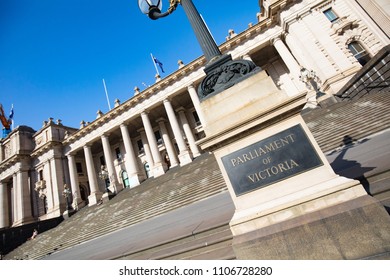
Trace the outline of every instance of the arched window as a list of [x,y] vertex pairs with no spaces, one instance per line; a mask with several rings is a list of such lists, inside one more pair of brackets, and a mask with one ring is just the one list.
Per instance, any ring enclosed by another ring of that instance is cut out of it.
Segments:
[[363,67],[371,58],[370,56],[360,43],[359,43],[355,41],[348,44],[348,48],[359,62]]

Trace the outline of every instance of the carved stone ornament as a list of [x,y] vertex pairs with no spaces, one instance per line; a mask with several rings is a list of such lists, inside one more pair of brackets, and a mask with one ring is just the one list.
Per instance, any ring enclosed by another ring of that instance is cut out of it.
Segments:
[[252,61],[246,60],[232,60],[227,62],[226,62],[208,73],[200,85],[198,91],[199,97],[201,100],[216,94],[231,87],[236,84],[261,70],[261,68],[256,66]]
[[35,191],[37,191],[39,196],[39,198],[44,199],[46,196],[47,191],[46,190],[46,182],[45,180],[41,180],[35,183]]

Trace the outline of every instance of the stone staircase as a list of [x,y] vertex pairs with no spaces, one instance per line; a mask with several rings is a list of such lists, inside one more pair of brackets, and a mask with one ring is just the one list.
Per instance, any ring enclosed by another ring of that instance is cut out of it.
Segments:
[[[388,131],[390,127],[390,116],[389,112],[390,104],[390,92],[388,88],[381,91],[364,96],[358,99],[340,102],[330,107],[321,109],[316,109],[304,116],[304,118],[315,139],[325,154],[330,154],[339,149],[347,149],[357,143],[362,142],[368,137],[381,132]],[[390,172],[387,165],[383,166],[383,161],[381,167],[377,167],[374,172],[368,172],[362,175],[358,168],[360,162],[356,162],[356,166],[350,166],[356,173],[345,174],[346,170],[335,170],[337,174],[360,180],[368,193],[379,201],[386,209],[390,214]]]
[[229,224],[215,227],[206,231],[200,232],[193,236],[187,236],[174,241],[161,244],[148,248],[120,256],[114,259],[129,260],[143,260],[147,259],[160,260],[214,260],[218,259],[222,260],[235,259],[235,255],[232,246],[232,235]]
[[384,130],[390,127],[390,114],[388,113],[390,106],[390,91],[382,91],[377,93],[368,95],[362,98],[352,101],[340,102],[328,108],[316,109],[304,116],[306,122],[313,135],[324,153],[338,147],[343,146],[355,141]]
[[[227,188],[214,156],[209,154],[204,154],[188,165],[170,170],[163,176],[146,180],[138,187],[131,189],[125,189],[109,201],[97,206],[85,207],[53,229],[38,235],[36,239],[25,243],[4,257],[7,259],[40,259],[57,251],[72,247],[76,245],[160,215],[227,190]],[[202,235],[215,234],[215,244],[222,243],[218,241],[221,237],[218,230],[222,230],[223,242],[228,245],[232,237],[230,229],[223,227],[216,230],[206,231]],[[173,254],[173,247],[167,251],[162,251],[154,257],[168,257]],[[188,246],[196,247],[193,241]],[[202,255],[202,250],[196,254]]]

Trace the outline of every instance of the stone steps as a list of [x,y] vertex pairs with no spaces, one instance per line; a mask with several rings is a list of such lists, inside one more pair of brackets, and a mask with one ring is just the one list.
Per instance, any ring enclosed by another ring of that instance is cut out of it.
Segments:
[[223,260],[230,259],[236,259],[232,247],[232,235],[229,224],[225,224],[205,231],[177,239],[173,241],[162,244],[150,244],[150,248],[145,248],[136,252],[132,252],[126,255],[117,257],[116,259],[129,260],[142,260],[146,259],[163,260],[172,259],[176,260],[185,259],[187,260],[192,259],[201,259],[205,260],[210,259],[219,259]]
[[390,105],[389,92],[378,92],[353,101],[339,103],[332,107],[321,109],[316,109],[309,115],[304,116],[310,130],[323,151],[326,152],[341,146],[345,145],[344,141],[344,136],[348,136],[354,140],[358,140],[378,132],[386,129],[390,127],[390,114],[384,114],[388,109]]
[[219,170],[218,165],[213,155],[206,154],[200,157],[190,164],[183,167],[170,170],[163,176],[146,181],[136,188],[124,190],[111,200],[102,204],[84,208],[52,230],[38,235],[38,238],[21,246],[6,256],[7,259],[39,259],[58,250],[62,250],[140,222],[203,199],[226,190],[226,185]]
[[[191,197],[180,197],[175,201],[173,203],[164,205],[160,204],[158,205],[154,204],[146,205],[150,207],[145,207],[141,209],[137,209],[137,213],[124,213],[117,215],[108,222],[104,222],[100,223],[94,227],[93,226],[89,228],[90,231],[85,234],[83,239],[88,240],[94,238],[97,234],[101,233],[101,235],[109,233],[115,231],[124,227],[132,225],[142,221],[146,219],[160,215],[178,208],[187,204],[195,202],[205,197],[205,195],[210,196],[220,192],[222,190],[215,190],[214,191],[212,187],[210,191],[205,190],[202,194],[198,195],[191,195]],[[125,216],[131,214],[132,218],[127,220]],[[76,237],[75,240],[79,240],[81,238]],[[219,183],[225,183],[220,180]]]

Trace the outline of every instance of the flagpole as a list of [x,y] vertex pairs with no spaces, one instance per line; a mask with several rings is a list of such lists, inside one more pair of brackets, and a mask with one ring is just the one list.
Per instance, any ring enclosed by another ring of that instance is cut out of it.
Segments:
[[14,111],[13,110],[14,106],[12,103],[11,107],[12,117],[11,119],[12,123],[12,132],[14,129]]
[[111,107],[108,95],[106,86],[105,81],[103,78],[103,83],[105,91],[108,104],[109,109],[111,112]]
[[154,57],[151,52],[150,56],[151,54],[151,58],[153,62],[157,75],[161,76],[160,75],[160,74],[157,67],[156,63],[154,59]]

